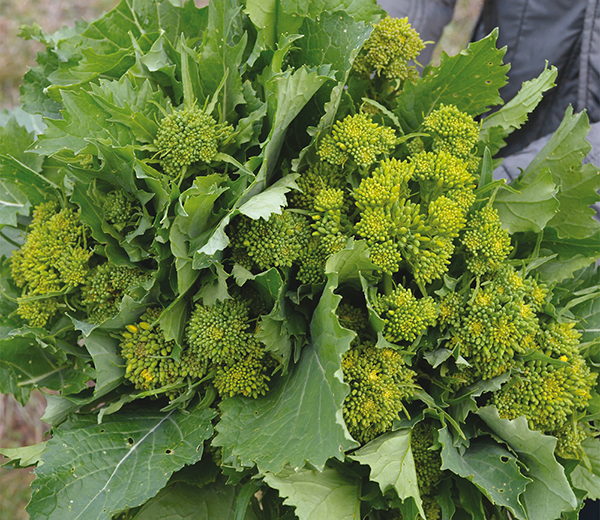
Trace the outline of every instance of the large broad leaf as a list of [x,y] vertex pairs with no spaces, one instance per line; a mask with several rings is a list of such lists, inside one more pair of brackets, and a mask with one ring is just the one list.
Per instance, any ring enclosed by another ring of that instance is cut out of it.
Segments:
[[441,104],[454,104],[461,110],[473,116],[479,115],[490,107],[503,103],[498,91],[506,82],[507,65],[503,65],[502,60],[506,49],[496,49],[496,42],[498,33],[495,29],[490,35],[480,41],[470,44],[467,49],[452,57],[442,52],[440,65],[436,67],[427,67],[419,80],[414,84],[406,81],[403,94],[398,99],[398,106],[395,111],[406,133],[417,131],[421,125],[423,119]]
[[295,507],[296,516],[301,520],[321,520],[325,519],[348,520],[360,520],[360,503],[359,487],[360,481],[347,475],[341,475],[334,469],[328,467],[321,471],[303,469],[296,471],[288,469],[277,474],[267,473],[264,479],[268,484],[279,491],[281,497],[286,497],[283,504]]
[[582,447],[586,456],[575,469],[571,474],[571,479],[575,488],[584,490],[588,492],[588,498],[592,500],[600,500],[600,439],[596,438],[588,438],[582,442]]
[[132,520],[216,520],[220,519],[253,520],[257,518],[249,508],[244,516],[236,517],[236,502],[241,487],[232,486],[219,482],[212,483],[200,488],[183,482],[177,482],[161,490],[158,495],[147,502],[134,516]]
[[586,112],[573,114],[573,109],[569,107],[561,124],[541,151],[528,166],[522,175],[524,179],[531,175],[539,174],[542,168],[547,168],[551,171],[554,183],[561,188],[556,197],[560,203],[559,211],[547,224],[557,230],[559,238],[570,238],[581,239],[589,237],[600,230],[600,223],[594,219],[595,211],[588,206],[600,200],[597,192],[600,187],[600,170],[589,164],[582,166],[581,162],[592,146],[584,139],[590,128]]
[[554,183],[549,169],[543,168],[528,176],[521,176],[511,183],[511,187],[519,193],[506,189],[498,192],[494,201],[494,208],[498,211],[503,227],[511,233],[531,231],[538,234],[556,214],[559,208],[560,204],[556,197],[559,189]]
[[343,460],[344,452],[358,445],[350,436],[344,423],[342,413],[343,402],[348,392],[348,387],[341,379],[341,356],[348,349],[355,334],[339,325],[335,311],[342,298],[333,292],[337,286],[337,275],[329,275],[330,281],[324,291],[311,323],[311,344],[303,349],[299,363],[287,376],[283,376],[266,396],[258,399],[232,398],[224,400],[221,405],[222,417],[217,427],[218,435],[213,443],[232,453],[243,465],[250,466],[256,463],[260,471],[278,473],[289,463],[294,468],[301,468],[307,463],[318,469],[322,469],[329,458],[334,457]]
[[506,145],[504,139],[514,131],[520,128],[527,120],[529,115],[541,101],[543,93],[553,87],[558,71],[553,66],[544,70],[538,77],[524,83],[516,96],[500,109],[484,119],[481,126],[480,139],[490,150],[493,156]]
[[439,431],[439,441],[442,445],[442,470],[447,469],[460,476],[469,480],[494,504],[505,507],[518,519],[524,520],[528,517],[519,499],[532,479],[524,477],[521,473],[515,456],[490,438],[482,438],[472,439],[468,448],[460,451],[453,446],[452,435],[446,426]]
[[399,498],[404,501],[412,497],[416,503],[422,517],[425,517],[418,487],[415,465],[410,445],[410,429],[403,429],[381,435],[351,455],[350,458],[370,467],[370,479],[378,483],[383,494],[385,494],[391,489],[395,490]]
[[151,411],[110,415],[102,424],[97,424],[96,416],[79,416],[55,431],[42,456],[42,463],[36,470],[32,499],[28,507],[32,520],[108,520],[116,513],[142,504],[165,486],[171,474],[186,465],[199,461],[203,451],[203,444],[213,433],[211,421],[215,414],[214,410],[198,408],[186,415],[175,410],[165,414]]
[[525,508],[528,520],[545,520],[559,518],[562,512],[568,512],[577,507],[577,500],[566,477],[564,469],[557,461],[554,455],[557,439],[529,429],[526,418],[522,416],[514,420],[501,419],[495,407],[489,406],[479,410],[477,414],[482,418],[495,434],[502,438],[518,456],[527,469],[525,473],[532,481],[526,488],[521,500]]
[[23,405],[27,402],[31,390],[35,388],[45,388],[62,391],[66,395],[78,393],[88,387],[87,382],[94,378],[94,371],[84,360],[69,361],[63,353],[44,341],[33,332],[12,332],[0,327],[0,393],[12,393]]

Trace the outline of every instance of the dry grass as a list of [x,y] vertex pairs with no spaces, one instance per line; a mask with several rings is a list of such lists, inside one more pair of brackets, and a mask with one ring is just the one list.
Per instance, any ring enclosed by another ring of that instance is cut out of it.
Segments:
[[[48,428],[40,419],[44,412],[46,404],[44,397],[40,392],[34,391],[30,400],[24,408],[10,395],[0,395],[0,446],[6,448],[13,448],[28,445],[36,444],[44,440],[44,435]],[[24,509],[30,497],[30,485],[34,477],[29,469],[0,468],[0,520],[25,520],[29,517]],[[0,464],[5,462],[0,455]]]
[[66,0],[0,0],[0,108],[11,107],[18,104],[19,90],[22,78],[29,67],[34,66],[37,52],[44,47],[33,41],[24,41],[18,37],[20,26],[36,23],[46,32],[51,33],[59,29],[65,24],[72,25],[74,20],[81,19],[93,19],[114,6],[115,0],[70,1]]
[[[13,107],[19,103],[19,88],[23,76],[29,67],[34,66],[36,54],[43,47],[32,41],[25,41],[18,38],[20,25],[39,24],[45,32],[52,32],[80,18],[92,20],[115,5],[116,0],[91,0],[87,1],[49,0],[0,0],[0,109]],[[41,442],[47,427],[39,419],[44,413],[45,401],[41,393],[35,391],[28,405],[23,407],[10,396],[0,395],[0,447],[17,447]],[[0,468],[0,520],[24,520],[28,518],[25,507],[30,495],[30,486],[33,476],[28,468],[19,470]],[[452,56],[466,46],[483,0],[459,0],[453,21],[446,29],[435,51],[433,61],[438,60],[442,48]],[[196,0],[197,6],[206,5],[207,0]]]

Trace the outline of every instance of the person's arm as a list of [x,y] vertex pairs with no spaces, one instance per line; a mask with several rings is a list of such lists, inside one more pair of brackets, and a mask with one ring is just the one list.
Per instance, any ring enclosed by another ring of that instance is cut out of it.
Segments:
[[[438,42],[441,37],[445,26],[450,22],[452,18],[456,0],[379,0],[379,4],[385,9],[390,16],[397,18],[402,18],[407,17],[411,25],[420,35],[423,41],[429,41]],[[419,63],[425,65],[429,63],[435,46],[434,44],[429,44],[421,53],[418,58]]]

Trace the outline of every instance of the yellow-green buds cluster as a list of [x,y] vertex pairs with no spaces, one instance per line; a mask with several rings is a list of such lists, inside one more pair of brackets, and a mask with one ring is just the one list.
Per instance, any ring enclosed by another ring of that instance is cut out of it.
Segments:
[[467,223],[467,229],[462,238],[462,242],[466,250],[466,261],[468,269],[477,276],[495,272],[503,263],[512,249],[510,237],[508,231],[502,229],[498,213],[495,209],[488,205],[475,213]]
[[344,165],[351,157],[358,166],[366,167],[374,163],[380,155],[389,153],[396,144],[396,135],[393,129],[380,125],[372,121],[369,116],[363,113],[350,115],[333,125],[332,132],[324,137],[319,148],[318,153],[322,160],[326,161],[333,165]]
[[11,259],[12,276],[17,286],[23,289],[22,296],[19,300],[18,314],[35,326],[43,327],[59,308],[57,298],[77,287],[85,281],[89,269],[88,262],[93,253],[87,246],[88,229],[80,222],[78,211],[66,208],[59,210],[55,203],[48,202],[39,205],[35,210],[33,219],[24,245],[14,253]]
[[399,19],[388,16],[379,22],[375,27],[370,37],[365,43],[354,63],[354,68],[362,77],[369,78],[373,72],[389,79],[409,80],[414,81],[419,77],[415,65],[409,65],[410,61],[415,59],[425,46],[418,33],[411,26],[407,18]]
[[362,444],[391,429],[394,420],[404,408],[404,402],[411,397],[414,389],[414,379],[416,374],[406,366],[402,357],[397,351],[389,348],[378,348],[372,345],[363,345],[352,348],[344,354],[342,361],[344,380],[350,387],[350,391],[344,402],[343,409],[343,417],[351,435]]
[[432,297],[416,298],[410,290],[399,285],[390,295],[378,295],[373,303],[373,308],[384,321],[384,327],[383,334],[389,342],[411,342],[426,331],[429,326],[435,325],[438,313]]
[[173,111],[162,119],[154,143],[158,151],[161,165],[165,173],[171,177],[178,177],[183,170],[192,164],[201,161],[207,163],[212,162],[218,152],[221,145],[230,138],[233,132],[233,127],[226,124],[218,124],[213,117],[195,106],[191,108],[186,107]]

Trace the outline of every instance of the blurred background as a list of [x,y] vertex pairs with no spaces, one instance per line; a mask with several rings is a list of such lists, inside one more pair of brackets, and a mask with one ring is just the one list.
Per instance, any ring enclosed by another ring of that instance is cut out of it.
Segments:
[[[38,24],[44,32],[51,33],[80,19],[91,21],[118,4],[116,0],[0,0],[0,109],[10,109],[19,105],[19,90],[22,78],[29,68],[35,66],[37,52],[43,50],[43,46],[35,41],[26,41],[19,38],[20,26]],[[11,395],[0,395],[0,447],[11,448],[35,444],[43,441],[48,428],[39,418],[43,415],[46,403],[42,392],[34,391],[28,404],[23,408]],[[30,496],[30,484],[34,477],[30,469],[0,468],[0,520],[28,520],[25,508]],[[436,46],[433,57],[434,63],[438,62],[441,50],[453,55],[467,46],[483,0],[458,0],[452,23],[447,26],[442,37]],[[199,7],[207,4],[209,0],[194,0]],[[0,455],[0,465],[5,461]]]

